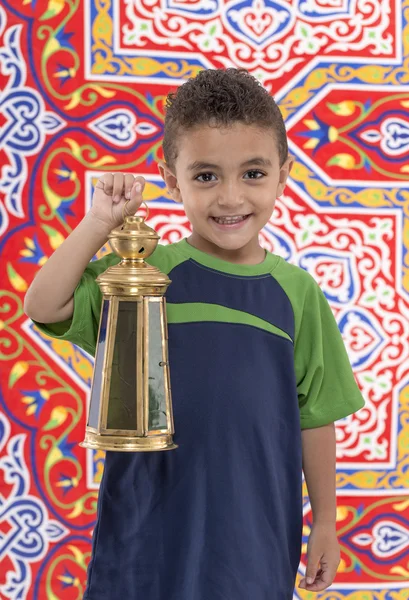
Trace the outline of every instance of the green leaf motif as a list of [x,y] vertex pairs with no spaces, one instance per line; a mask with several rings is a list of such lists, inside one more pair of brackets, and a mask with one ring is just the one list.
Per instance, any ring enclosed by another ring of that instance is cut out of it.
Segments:
[[39,20],[42,21],[44,21],[52,18],[56,15],[56,11],[53,9],[49,9],[41,16]]
[[338,114],[340,109],[339,108],[339,104],[327,103],[327,107],[335,114]]

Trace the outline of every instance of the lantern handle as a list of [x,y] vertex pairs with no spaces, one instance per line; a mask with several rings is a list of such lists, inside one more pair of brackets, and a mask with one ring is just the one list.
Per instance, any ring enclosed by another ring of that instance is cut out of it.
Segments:
[[[122,216],[123,221],[125,221],[126,216],[131,216],[127,214],[126,213],[126,208],[130,200],[127,200],[123,207]],[[144,206],[145,204],[146,210],[146,215],[144,218],[145,222],[149,217],[149,208],[146,202],[142,200],[141,207],[143,203]]]

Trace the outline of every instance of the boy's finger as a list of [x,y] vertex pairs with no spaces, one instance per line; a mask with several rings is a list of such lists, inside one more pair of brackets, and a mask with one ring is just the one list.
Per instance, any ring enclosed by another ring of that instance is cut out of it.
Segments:
[[102,182],[104,191],[107,195],[112,195],[114,178],[112,173],[104,173],[102,177],[98,180]]
[[133,175],[131,174],[126,174],[124,178],[124,194],[126,199],[129,200],[131,197],[131,192],[135,179]]
[[140,203],[141,203],[142,199],[143,198],[141,198],[144,185],[144,180],[142,180],[142,182],[140,178],[136,178],[134,181],[131,191],[131,193],[130,197],[131,201],[136,201]]
[[328,588],[332,584],[335,577],[335,572],[333,573],[329,570],[326,571],[320,570],[317,574],[316,579],[310,584],[307,583],[306,578],[304,578],[300,581],[299,586],[302,589],[313,592],[317,592],[322,591]]
[[124,210],[126,215],[134,215],[141,205],[143,200],[142,195],[142,190],[143,186],[140,180],[135,180],[130,193],[130,199],[125,206]]
[[326,587],[322,588],[321,589],[320,584],[322,582],[317,581],[312,584],[307,584],[305,578],[303,578],[300,582],[298,586],[301,589],[303,589],[307,591],[311,591],[313,592],[320,591]]
[[319,579],[324,583],[327,588],[331,585],[335,578],[338,566],[335,562],[333,566],[334,567],[327,566],[327,565],[320,571],[319,575]]
[[121,173],[116,173],[114,177],[113,188],[113,202],[115,203],[119,203],[124,193],[124,175]]
[[307,584],[305,588],[308,591],[317,592],[322,591],[328,588],[332,582],[333,581],[327,582],[325,581],[320,577],[310,585]]
[[136,176],[135,179],[134,184],[140,183],[141,185],[141,191],[143,192],[146,182],[144,178],[145,177],[140,176]]
[[315,592],[317,592],[325,590],[328,586],[326,583],[319,581],[318,581],[310,585],[308,585],[305,587],[306,591]]

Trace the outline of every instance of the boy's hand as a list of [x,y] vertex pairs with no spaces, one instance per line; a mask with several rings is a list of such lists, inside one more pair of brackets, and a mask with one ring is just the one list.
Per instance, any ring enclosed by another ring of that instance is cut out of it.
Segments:
[[331,585],[335,577],[340,561],[340,552],[339,545],[334,524],[322,523],[317,522],[312,528],[308,543],[306,576],[299,582],[299,587],[308,591],[316,592],[324,590]]
[[126,208],[126,212],[125,216],[135,214],[142,202],[142,193],[145,183],[143,176],[135,176],[131,174],[115,173],[105,173],[98,181],[96,185],[89,214],[105,224],[109,231],[122,224],[123,220],[123,208],[128,199],[130,201]]

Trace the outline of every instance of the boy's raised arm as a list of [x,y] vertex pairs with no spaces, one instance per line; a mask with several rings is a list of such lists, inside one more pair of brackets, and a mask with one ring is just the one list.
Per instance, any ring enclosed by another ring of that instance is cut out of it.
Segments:
[[104,245],[108,238],[109,228],[91,214],[89,212],[64,242],[51,256],[36,276],[26,294],[24,302],[24,311],[32,320],[43,323],[55,323],[69,319],[73,315],[74,299],[74,292],[88,263],[99,249]]
[[27,291],[24,302],[24,311],[32,320],[43,323],[57,323],[68,319],[72,316],[74,308],[74,292],[87,265],[98,250],[106,243],[110,231],[122,223],[123,217],[122,213],[125,202],[130,200],[126,210],[127,214],[134,214],[142,202],[142,190],[145,182],[142,177],[136,178],[132,175],[117,174],[105,174],[98,182],[94,192],[92,208],[59,248],[55,251],[38,273]]

